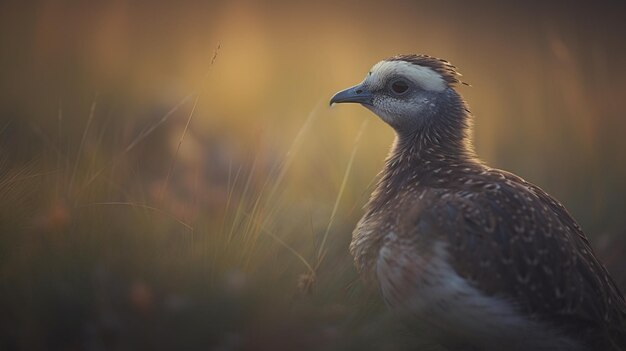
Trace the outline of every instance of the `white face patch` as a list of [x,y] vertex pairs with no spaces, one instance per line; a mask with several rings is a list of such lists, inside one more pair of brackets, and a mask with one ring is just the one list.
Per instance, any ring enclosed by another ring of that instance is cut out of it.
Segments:
[[446,88],[446,84],[442,76],[430,68],[417,65],[402,61],[381,61],[372,67],[370,74],[366,77],[365,82],[368,86],[375,88],[380,88],[385,84],[389,77],[394,76],[400,76],[409,79],[417,85],[426,90],[435,91],[442,91]]

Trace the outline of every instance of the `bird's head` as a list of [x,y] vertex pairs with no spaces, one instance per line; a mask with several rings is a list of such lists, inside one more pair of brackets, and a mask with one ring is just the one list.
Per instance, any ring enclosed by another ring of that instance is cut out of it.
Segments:
[[456,84],[461,83],[459,79],[460,75],[453,66],[446,61],[425,55],[399,55],[384,60],[373,66],[363,81],[359,84],[339,92],[332,97],[329,104],[340,103],[359,103],[372,111],[397,131],[414,131],[422,126],[438,122],[432,120],[444,113],[463,104],[459,96],[453,88]]

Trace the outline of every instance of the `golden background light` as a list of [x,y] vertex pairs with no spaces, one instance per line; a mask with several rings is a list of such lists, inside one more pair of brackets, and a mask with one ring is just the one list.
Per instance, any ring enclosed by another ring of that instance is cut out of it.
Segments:
[[[294,335],[309,334],[291,313],[310,317],[311,323],[353,334],[369,322],[360,313],[377,309],[365,299],[346,250],[350,235],[394,134],[365,108],[327,107],[328,98],[338,90],[361,80],[365,72],[380,59],[399,53],[423,53],[447,59],[458,67],[469,87],[460,88],[476,118],[474,136],[478,154],[490,164],[521,175],[559,198],[582,224],[598,252],[622,288],[626,287],[625,251],[626,151],[626,84],[623,6],[616,2],[577,4],[566,2],[448,2],[404,1],[375,2],[117,1],[50,1],[6,2],[0,5],[0,174],[0,216],[2,277],[15,288],[2,293],[12,315],[20,317],[16,328],[33,340],[33,348],[49,346],[47,315],[33,303],[49,299],[53,305],[71,306],[74,299],[84,301],[67,327],[82,336],[90,322],[100,332],[102,315],[112,314],[126,328],[139,314],[151,321],[164,320],[168,304],[196,303],[211,312],[186,315],[191,333],[206,332],[190,320],[211,321],[222,292],[240,291],[250,314],[224,310],[220,318],[233,318],[231,331],[247,346],[259,336],[250,330],[261,325],[276,332],[291,322]],[[327,231],[326,253],[316,272],[313,294],[293,312],[283,302],[298,288],[297,279],[318,263],[322,238]],[[224,329],[212,329],[210,346],[226,342]],[[196,97],[197,107],[176,153]],[[273,307],[284,321],[263,317]],[[170,339],[175,343],[185,338],[175,327]],[[350,333],[339,327],[351,315]],[[136,315],[124,310],[124,304],[137,305]],[[220,47],[214,65],[210,61],[218,43]],[[126,338],[115,336],[120,345],[128,345]],[[144,330],[154,331],[148,321]]]

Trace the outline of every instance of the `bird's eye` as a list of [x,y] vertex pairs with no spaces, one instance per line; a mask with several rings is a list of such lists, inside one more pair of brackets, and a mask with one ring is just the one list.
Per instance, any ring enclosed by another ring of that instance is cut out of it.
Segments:
[[390,87],[393,93],[397,95],[401,95],[407,92],[409,88],[409,84],[406,81],[402,80],[396,80],[391,83]]

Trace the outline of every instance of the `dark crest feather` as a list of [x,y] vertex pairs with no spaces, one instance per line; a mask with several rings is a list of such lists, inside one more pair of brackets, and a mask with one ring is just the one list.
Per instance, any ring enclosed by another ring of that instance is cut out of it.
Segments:
[[456,67],[445,60],[427,55],[405,54],[398,55],[388,58],[387,61],[404,61],[413,64],[429,68],[440,74],[450,87],[459,84],[461,84],[469,86],[469,84],[460,80],[461,75],[458,71]]

